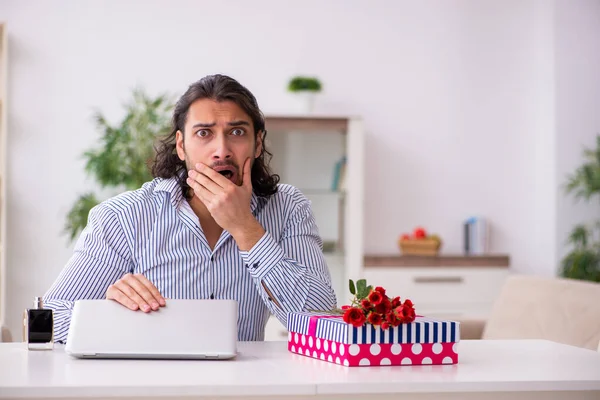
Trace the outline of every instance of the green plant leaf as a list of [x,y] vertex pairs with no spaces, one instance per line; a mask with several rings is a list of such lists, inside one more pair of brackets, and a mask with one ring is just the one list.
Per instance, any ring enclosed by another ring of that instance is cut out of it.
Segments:
[[583,248],[587,247],[588,243],[588,238],[590,234],[589,230],[583,225],[576,225],[570,234],[569,238],[569,242],[576,246],[576,247]]
[[596,282],[600,282],[600,254],[597,250],[583,249],[579,249],[571,252],[563,258],[561,267],[560,275],[566,278],[590,281]]
[[86,193],[78,198],[73,206],[67,215],[67,218],[65,226],[65,231],[69,236],[70,240],[73,241],[85,227],[87,225],[88,217],[90,210],[100,203],[93,193]]
[[[149,165],[154,156],[154,146],[158,139],[169,134],[171,129],[171,112],[174,106],[174,101],[164,93],[153,98],[140,88],[135,88],[132,93],[131,97],[123,107],[125,113],[120,122],[113,124],[109,123],[106,117],[97,109],[93,114],[94,124],[100,135],[97,147],[84,151],[85,171],[102,187],[108,187],[115,188],[119,191],[139,189],[144,183],[153,179]],[[85,224],[89,210],[82,206],[86,202],[80,198],[69,212],[66,219],[66,229],[72,241]]]
[[288,84],[288,90],[292,92],[307,91],[318,92],[322,90],[322,86],[320,81],[316,78],[313,77],[297,76],[292,78]]
[[351,278],[349,281],[349,290],[352,295],[354,295],[356,294],[356,290],[354,282]]
[[573,174],[567,176],[567,181],[565,187],[566,194],[573,194],[576,199],[582,199],[589,200],[592,196],[600,194],[600,135],[597,135],[596,140],[596,148],[583,148],[583,157],[585,161],[582,165],[577,168]]
[[359,279],[361,280],[357,280],[356,285],[357,293],[357,297],[359,300],[364,298],[367,284],[366,286],[366,280],[364,279]]

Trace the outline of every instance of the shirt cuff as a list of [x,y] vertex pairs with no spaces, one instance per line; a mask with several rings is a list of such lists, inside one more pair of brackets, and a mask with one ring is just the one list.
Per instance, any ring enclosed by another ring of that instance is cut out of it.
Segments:
[[273,239],[269,232],[266,232],[253,247],[248,251],[240,251],[241,256],[247,269],[252,277],[261,279],[274,267],[283,259],[285,255],[283,250],[279,244]]

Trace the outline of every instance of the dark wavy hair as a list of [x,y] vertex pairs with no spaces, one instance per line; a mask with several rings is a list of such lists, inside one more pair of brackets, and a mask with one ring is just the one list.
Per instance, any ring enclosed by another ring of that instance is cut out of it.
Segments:
[[262,150],[260,154],[254,161],[251,171],[251,179],[254,193],[258,196],[267,197],[277,192],[277,187],[280,177],[276,174],[272,174],[269,165],[272,154],[267,150],[265,142],[266,134],[264,116],[259,108],[255,97],[248,89],[231,77],[217,74],[207,76],[192,84],[176,103],[172,119],[172,128],[170,134],[160,140],[155,149],[156,153],[151,169],[153,177],[169,178],[176,177],[186,198],[191,198],[191,191],[186,182],[187,172],[185,162],[179,158],[176,152],[176,134],[178,130],[183,133],[189,109],[192,103],[200,99],[211,99],[218,102],[231,101],[235,103],[247,113],[251,119],[254,127],[255,141],[262,133]]

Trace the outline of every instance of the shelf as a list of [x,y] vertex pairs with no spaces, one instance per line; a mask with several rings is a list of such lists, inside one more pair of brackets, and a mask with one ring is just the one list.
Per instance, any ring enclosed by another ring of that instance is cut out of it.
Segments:
[[296,131],[307,131],[330,132],[347,133],[349,119],[341,117],[315,116],[297,115],[299,116],[279,116],[274,115],[265,117],[265,125],[267,132]]
[[364,258],[364,268],[375,267],[470,267],[508,268],[510,263],[510,257],[507,255],[450,255],[428,256],[385,255],[366,255]]

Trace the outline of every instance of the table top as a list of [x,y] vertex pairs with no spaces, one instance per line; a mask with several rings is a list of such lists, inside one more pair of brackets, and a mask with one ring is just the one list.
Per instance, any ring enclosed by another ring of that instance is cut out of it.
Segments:
[[235,359],[218,361],[166,360],[109,360],[75,359],[65,353],[63,346],[56,346],[53,351],[28,351],[23,343],[0,343],[0,397],[60,397],[67,398],[98,397],[205,396],[300,395],[333,394],[414,393],[517,391],[600,391],[600,353],[593,351],[541,340],[464,341],[458,343],[459,365],[448,365],[361,367],[346,367],[306,357],[288,352],[286,342],[240,342],[238,346],[239,354]]

